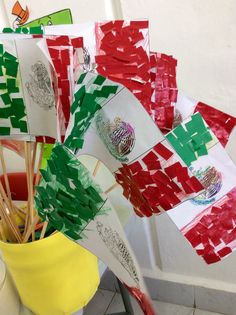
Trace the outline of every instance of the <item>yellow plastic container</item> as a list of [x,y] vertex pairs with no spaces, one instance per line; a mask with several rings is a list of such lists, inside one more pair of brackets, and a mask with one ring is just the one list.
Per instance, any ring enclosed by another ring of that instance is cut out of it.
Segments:
[[24,305],[37,315],[68,315],[82,308],[88,303],[95,293],[99,284],[99,280],[98,263],[97,258],[84,248],[68,239],[59,232],[49,237],[35,242],[23,244],[9,244],[0,242],[0,250],[2,250],[3,256],[9,270],[12,275],[21,298]]

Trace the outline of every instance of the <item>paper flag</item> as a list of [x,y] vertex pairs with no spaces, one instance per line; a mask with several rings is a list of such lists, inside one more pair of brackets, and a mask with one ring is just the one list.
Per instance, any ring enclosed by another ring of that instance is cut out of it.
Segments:
[[192,176],[186,167],[168,145],[157,127],[143,107],[132,94],[120,84],[116,85],[103,77],[89,73],[80,76],[78,90],[75,95],[75,101],[71,108],[71,118],[66,139],[64,144],[75,152],[79,149],[77,155],[86,154],[92,155],[101,160],[115,175],[117,182],[121,184],[124,190],[124,196],[131,201],[137,214],[141,216],[150,216],[161,211],[168,210],[175,206],[187,198],[191,198],[204,189],[196,177]]
[[123,229],[115,212],[97,184],[95,183],[87,170],[67,148],[60,144],[56,144],[48,161],[46,170],[41,170],[43,179],[38,187],[36,187],[38,193],[35,198],[36,206],[39,214],[43,219],[48,221],[59,231],[86,248],[104,261],[119,279],[126,285],[138,291],[141,295],[147,297],[141,300],[135,295],[134,295],[142,305],[145,315],[154,315],[155,313],[151,306],[139,267],[127,241]]
[[[199,248],[200,243],[193,246],[202,251],[196,251],[200,255],[209,263],[215,262],[225,255],[216,253],[218,248],[214,249],[215,245],[211,241],[207,233],[207,229],[211,227],[211,231],[217,231],[219,238],[223,235],[223,230],[221,231],[218,227],[219,224],[224,224],[223,213],[221,217],[215,215],[215,222],[213,219],[214,216],[211,217],[211,213],[214,213],[214,209],[223,202],[228,195],[232,196],[231,191],[235,188],[236,170],[236,166],[231,160],[222,146],[216,137],[209,129],[204,120],[201,117],[201,122],[203,122],[205,127],[205,132],[211,132],[207,137],[212,139],[206,145],[202,138],[204,135],[204,130],[202,125],[202,133],[198,133],[196,129],[196,137],[194,143],[198,143],[204,147],[204,155],[198,154],[195,149],[194,151],[195,160],[191,160],[190,170],[198,179],[201,182],[205,189],[201,194],[194,198],[184,202],[168,212],[168,214],[180,230],[190,242],[193,245],[195,241],[190,237],[191,233],[195,233],[201,225],[197,225],[201,219],[206,220],[205,233],[201,230],[201,234],[204,239],[203,243]],[[181,130],[187,130],[188,123],[193,121],[193,117],[200,116],[199,112],[183,123]],[[182,143],[184,148],[187,147],[193,149],[193,146],[191,148],[191,140],[184,143],[181,139],[180,138],[180,143]],[[227,209],[233,213],[234,204],[229,202],[227,204]],[[178,127],[173,130],[173,135],[179,135]],[[212,246],[210,252],[208,245]],[[209,225],[206,223],[209,217]],[[182,155],[183,160],[186,155]],[[176,144],[174,141],[174,147]],[[209,253],[210,257],[207,256]]]
[[194,112],[199,112],[218,139],[223,146],[224,147],[227,145],[229,138],[232,132],[236,125],[236,118],[213,107],[198,101],[189,98],[183,95],[180,95],[177,100],[176,106],[176,110],[177,110],[180,116],[182,121],[194,114]]
[[[34,136],[45,136],[55,138],[57,137],[57,129],[55,95],[53,88],[53,82],[50,65],[46,58],[38,46],[39,38],[23,38],[18,39],[14,35],[10,37],[15,39],[1,41],[2,52],[1,56],[2,64],[0,74],[0,86],[1,90],[0,109],[0,135],[5,137],[10,136],[16,139],[20,136],[25,136],[25,139],[31,140]],[[7,49],[12,51],[7,53]]]
[[[131,162],[144,152],[152,148],[155,144],[163,139],[163,136],[150,117],[135,97],[123,86],[105,78],[91,73],[87,73],[78,80],[82,83],[75,95],[75,101],[71,108],[72,114],[67,134],[68,133],[65,144],[72,149],[80,149],[79,154],[89,154],[95,156],[105,164],[112,172],[117,170],[121,166],[121,162]],[[78,145],[74,148],[68,142],[74,138],[75,144],[78,140],[79,129],[83,135],[86,129],[87,130],[84,136],[84,142],[79,141]],[[81,127],[75,122],[76,118],[81,125]],[[87,93],[87,89],[91,89],[92,93]],[[147,128],[142,128],[144,124]],[[76,137],[74,137],[73,133],[76,133]],[[92,120],[93,116],[96,119]],[[82,107],[80,104],[82,100]]]
[[25,99],[29,129],[30,134],[36,136],[47,136],[57,139],[57,130],[55,94],[53,88],[53,80],[51,72],[52,70],[48,61],[37,44],[42,39],[38,38],[34,38],[32,39],[24,39],[16,40],[15,42],[18,54],[19,62],[20,62],[21,78],[24,83],[22,86]]

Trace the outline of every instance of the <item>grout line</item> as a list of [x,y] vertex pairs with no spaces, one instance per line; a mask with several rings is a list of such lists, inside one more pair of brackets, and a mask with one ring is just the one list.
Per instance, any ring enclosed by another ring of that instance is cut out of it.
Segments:
[[[106,315],[107,312],[114,299],[116,294],[117,294],[115,291],[110,301],[110,303],[108,303],[108,305],[105,311],[104,315]],[[108,290],[107,289],[107,291],[108,291]]]

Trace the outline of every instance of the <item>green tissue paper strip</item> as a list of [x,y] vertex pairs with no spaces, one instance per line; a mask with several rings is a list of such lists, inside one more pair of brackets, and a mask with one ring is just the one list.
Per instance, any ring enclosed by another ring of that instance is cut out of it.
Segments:
[[0,43],[0,75],[1,79],[0,88],[0,136],[10,135],[16,132],[11,129],[18,129],[17,133],[24,133],[24,134],[28,132],[27,123],[26,110],[23,98],[19,97],[20,95],[14,94],[20,92],[19,85],[19,63],[17,57],[5,50],[4,43]]
[[41,170],[42,178],[40,185],[36,187],[37,193],[35,197],[35,205],[39,215],[44,221],[48,221],[56,230],[60,231],[72,239],[77,240],[82,238],[82,233],[90,221],[94,219],[99,214],[101,214],[106,201],[102,195],[102,191],[94,181],[89,172],[81,162],[62,144],[56,143],[53,149],[45,170]]
[[16,30],[9,28],[5,28],[1,31],[4,33],[9,33],[26,34],[34,34],[38,35],[43,34],[43,28],[41,26],[29,27],[23,27],[25,26],[14,29]]
[[192,118],[189,121],[178,126],[165,136],[167,139],[185,163],[190,167],[191,163],[197,160],[199,156],[207,155],[208,153],[207,147],[206,145],[213,140],[212,134],[209,129],[206,125],[200,113],[197,113],[190,117]]
[[83,73],[80,77],[77,82],[78,91],[74,94],[74,101],[71,107],[71,115],[70,122],[72,126],[71,130],[64,143],[64,145],[74,151],[82,148],[83,144],[83,138],[85,133],[91,124],[94,118],[96,113],[101,109],[103,104],[108,100],[110,96],[116,94],[119,86],[117,85],[111,85],[107,84],[108,80],[102,76],[90,73]]

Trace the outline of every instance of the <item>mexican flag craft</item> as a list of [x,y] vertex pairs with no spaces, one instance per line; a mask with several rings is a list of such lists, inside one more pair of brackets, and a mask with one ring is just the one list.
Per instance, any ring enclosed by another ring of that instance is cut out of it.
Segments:
[[[149,315],[155,314],[143,280],[141,272],[116,213],[108,198],[79,159],[83,155],[90,155],[105,164],[123,190],[123,194],[133,206],[135,214],[141,217],[149,217],[166,212],[199,255],[209,264],[219,261],[234,251],[236,242],[236,217],[235,213],[236,167],[225,149],[236,123],[236,118],[221,112],[213,107],[178,94],[176,79],[177,60],[163,53],[150,52],[147,20],[129,21],[114,21],[43,27],[39,29],[22,28],[15,33],[8,28],[0,37],[0,116],[1,160],[3,172],[0,187],[1,239],[7,242],[24,242],[37,240],[59,231],[97,256],[108,266],[139,302],[144,314]],[[26,159],[28,198],[26,210],[22,211],[12,201],[8,176],[6,170],[2,147],[9,148]],[[21,216],[21,225],[17,223],[16,215]]]

